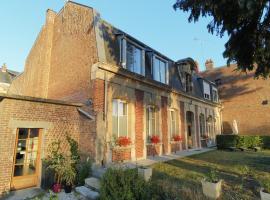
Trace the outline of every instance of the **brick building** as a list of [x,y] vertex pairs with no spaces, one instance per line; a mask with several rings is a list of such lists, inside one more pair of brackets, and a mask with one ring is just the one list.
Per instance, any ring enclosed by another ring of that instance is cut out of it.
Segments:
[[[190,58],[174,61],[122,31],[105,22],[93,8],[69,1],[58,14],[48,9],[46,21],[27,58],[24,72],[13,81],[7,95],[2,95],[0,105],[0,112],[3,117],[0,134],[7,137],[0,141],[1,157],[0,168],[5,169],[0,178],[0,191],[6,189],[28,187],[18,180],[26,180],[32,176],[28,174],[29,163],[20,164],[21,171],[25,172],[17,176],[16,165],[18,154],[24,153],[18,141],[32,141],[31,133],[39,130],[38,146],[39,152],[35,160],[46,157],[46,151],[49,141],[62,136],[68,131],[78,141],[81,151],[93,157],[96,163],[106,163],[144,159],[148,156],[174,153],[174,151],[199,148],[215,144],[215,135],[221,133],[221,116],[216,84],[197,75],[197,64]],[[122,136],[130,138],[132,144],[127,147],[122,147],[115,144],[115,140]],[[31,186],[40,184],[40,166],[36,166],[32,172],[35,176],[32,180]],[[160,141],[155,145],[151,144],[150,138],[154,136],[159,137]],[[175,142],[173,138],[179,135],[184,140],[180,143]]]
[[239,134],[248,135],[270,135],[270,95],[269,91],[270,87],[270,81],[262,79],[254,79],[254,72],[243,73],[235,70],[237,66],[232,64],[230,67],[224,66],[225,67],[214,68],[213,62],[209,62],[209,60],[206,62],[207,66],[207,70],[201,73],[201,75],[216,83],[218,86],[220,98],[222,104],[223,132],[225,134],[231,134],[233,131],[233,121],[235,120],[238,128]]

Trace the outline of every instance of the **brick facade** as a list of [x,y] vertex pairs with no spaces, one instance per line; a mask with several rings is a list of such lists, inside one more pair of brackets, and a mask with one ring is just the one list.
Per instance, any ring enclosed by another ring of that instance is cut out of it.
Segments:
[[161,154],[161,144],[156,144],[158,145],[147,145],[147,156],[157,156]]
[[162,131],[162,137],[163,149],[163,153],[166,154],[170,151],[168,151],[169,146],[168,133],[168,120],[167,122],[168,118],[168,98],[163,96],[161,98],[161,115],[162,121],[161,119]]
[[131,159],[131,149],[129,148],[116,148],[112,150],[112,160],[113,162],[117,162],[130,161]]
[[136,158],[141,158],[143,157],[144,143],[143,132],[144,128],[143,117],[144,109],[143,102],[144,96],[144,92],[140,90],[135,90],[136,101],[135,104],[135,142],[136,154]]

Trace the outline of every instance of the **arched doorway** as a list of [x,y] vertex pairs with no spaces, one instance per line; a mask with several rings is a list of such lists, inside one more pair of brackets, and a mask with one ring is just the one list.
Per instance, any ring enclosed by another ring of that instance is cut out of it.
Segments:
[[194,131],[195,133],[194,128],[194,113],[190,111],[187,111],[186,114],[186,119],[187,135],[187,140],[188,148],[194,148],[195,146],[195,136]]

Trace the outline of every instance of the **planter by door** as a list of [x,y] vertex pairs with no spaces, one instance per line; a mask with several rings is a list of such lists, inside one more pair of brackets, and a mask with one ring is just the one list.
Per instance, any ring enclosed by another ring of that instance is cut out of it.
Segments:
[[217,199],[221,194],[221,188],[222,183],[221,179],[220,181],[216,183],[208,182],[204,180],[202,180],[202,187],[204,195],[208,197],[213,199]]
[[33,187],[38,185],[39,175],[40,156],[40,152],[41,134],[39,129],[35,129],[19,128],[17,131],[14,153],[13,171],[11,185],[11,189],[15,190],[16,189],[21,189],[29,187]]
[[270,200],[270,193],[266,193],[263,188],[262,190],[261,188],[260,193],[261,200]]

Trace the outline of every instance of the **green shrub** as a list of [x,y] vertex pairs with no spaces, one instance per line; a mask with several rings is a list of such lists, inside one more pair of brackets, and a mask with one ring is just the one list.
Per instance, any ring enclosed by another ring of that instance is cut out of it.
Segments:
[[152,198],[150,198],[149,187],[149,183],[145,182],[143,178],[138,175],[137,170],[138,169],[108,169],[104,175],[101,181],[101,185],[100,198],[102,200],[147,200]]
[[92,163],[90,159],[88,157],[85,161],[81,161],[77,166],[77,181],[78,185],[84,185],[85,183],[85,179],[91,175],[91,169]]
[[236,135],[218,135],[216,136],[217,142],[217,148],[220,149],[226,149],[231,147],[244,148],[252,148],[257,147],[270,148],[270,136],[254,136]]

